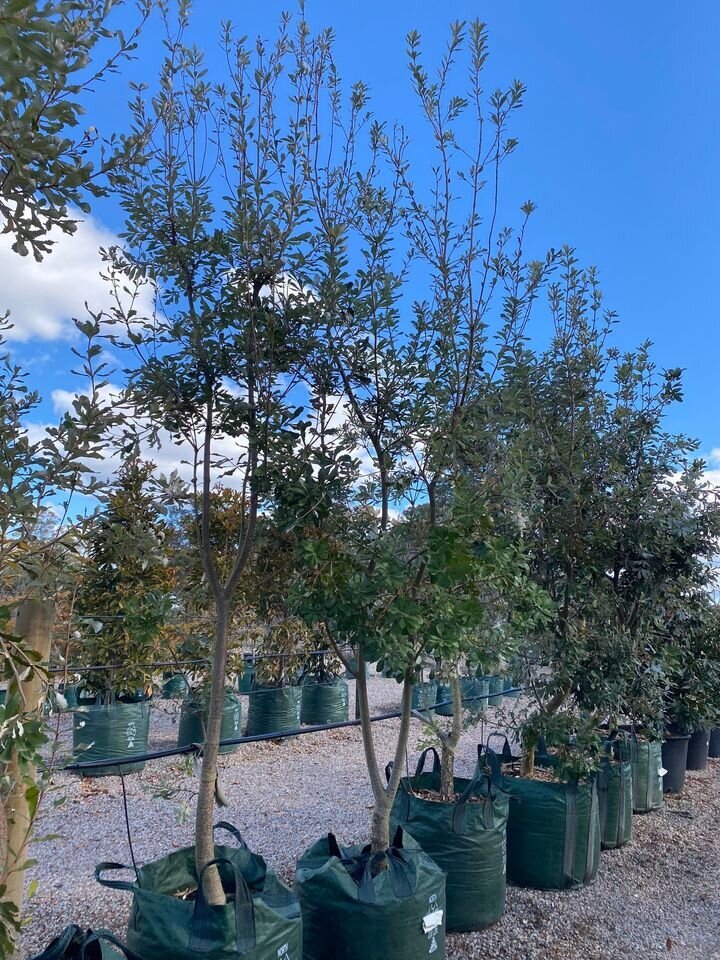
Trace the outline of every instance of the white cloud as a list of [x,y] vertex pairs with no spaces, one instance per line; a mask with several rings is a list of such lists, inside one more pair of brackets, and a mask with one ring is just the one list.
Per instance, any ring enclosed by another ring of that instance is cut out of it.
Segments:
[[[99,252],[101,246],[106,248],[118,244],[118,238],[92,217],[83,217],[74,235],[67,235],[58,230],[50,232],[55,244],[51,253],[38,263],[32,256],[20,257],[11,250],[12,238],[8,235],[0,235],[0,276],[4,277],[0,296],[0,314],[9,309],[13,326],[7,336],[16,341],[47,341],[72,339],[74,334],[73,318],[84,318],[86,314],[85,302],[94,312],[110,308],[112,302],[109,283],[102,278],[101,273],[106,271]],[[151,311],[150,292],[147,288],[141,309]]]
[[710,453],[708,457],[708,462],[715,466],[720,467],[720,448],[714,448]]
[[[152,447],[146,443],[141,445],[140,455],[142,459],[153,462],[156,466],[156,473],[168,476],[175,471],[184,482],[191,482],[193,474],[193,450],[188,442],[176,443],[167,431],[160,430],[158,434],[159,447]],[[247,448],[246,442],[226,436],[220,436],[213,443],[213,457],[215,461],[231,464],[242,459]],[[109,438],[107,452],[101,466],[96,462],[89,463],[92,469],[105,479],[111,479],[121,467],[122,457],[117,444],[113,442],[114,438]],[[55,389],[51,395],[54,411],[59,417],[71,408],[77,393],[63,389]],[[224,473],[224,466],[212,471],[213,481],[221,481],[224,486],[239,489],[242,485],[242,470],[236,477]],[[122,388],[116,384],[108,384],[102,390],[102,399],[110,406],[117,407],[122,394]],[[36,438],[45,428],[39,425],[31,425],[33,434]]]

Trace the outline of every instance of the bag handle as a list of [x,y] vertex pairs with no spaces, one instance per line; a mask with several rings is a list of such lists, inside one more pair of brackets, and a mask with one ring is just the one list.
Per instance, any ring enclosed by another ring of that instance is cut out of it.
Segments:
[[133,891],[137,883],[123,880],[116,880],[104,878],[101,874],[107,871],[133,870],[132,866],[111,862],[102,862],[95,867],[94,875],[97,882],[108,888],[126,891]]
[[501,754],[502,761],[511,761],[514,759],[509,741],[507,736],[499,732],[489,733],[487,740],[487,747],[489,749],[492,738],[500,738],[503,742]]
[[[479,753],[478,760],[472,777],[456,803],[453,813],[452,824],[453,833],[461,835],[466,832],[466,809],[469,798],[478,792],[478,787],[481,780],[486,780],[488,785],[487,796],[483,798],[483,821],[485,829],[491,829],[494,825],[493,796],[492,798],[493,775],[486,772],[481,766]],[[493,751],[489,751],[496,761],[497,757]],[[499,762],[497,766],[499,771]]]
[[[502,777],[501,760],[497,753],[490,747],[480,743],[477,748],[478,758],[477,763],[479,767],[487,766],[490,771],[490,782],[493,787],[500,789],[502,784]],[[503,756],[507,755],[503,751]]]
[[65,960],[65,955],[68,948],[72,946],[74,941],[83,937],[83,933],[80,927],[74,924],[68,926],[55,938],[50,943],[41,953],[29,960]]
[[232,835],[236,841],[240,849],[248,850],[248,848],[246,843],[239,830],[233,825],[226,821],[220,821],[213,826],[213,836],[217,830],[224,830]]
[[206,953],[217,950],[217,940],[212,936],[213,928],[213,908],[208,905],[204,890],[203,880],[205,872],[209,867],[223,863],[227,864],[233,869],[235,885],[234,908],[236,931],[236,945],[237,953],[242,956],[254,949],[256,945],[256,938],[254,904],[247,884],[238,866],[228,858],[220,857],[211,860],[205,864],[198,876],[198,883],[194,908],[190,926],[188,950]]
[[436,748],[431,746],[427,748],[421,753],[417,763],[413,779],[415,780],[423,774],[428,754],[432,754],[433,762],[432,773],[438,773],[442,770],[440,757]]
[[131,950],[109,931],[104,929],[94,931],[87,931],[86,937],[81,947],[80,960],[86,960],[86,952],[89,946],[97,943],[100,951],[100,959],[102,956],[102,945],[101,941],[105,941],[109,943],[121,952],[126,958],[126,960],[141,960],[140,956]]
[[395,896],[399,899],[406,899],[414,894],[417,883],[417,872],[413,872],[411,864],[408,859],[408,852],[403,847],[403,827],[398,826],[389,848],[385,851],[381,851],[368,857],[358,887],[358,899],[364,903],[375,903],[374,872],[374,867],[384,860],[387,864]]

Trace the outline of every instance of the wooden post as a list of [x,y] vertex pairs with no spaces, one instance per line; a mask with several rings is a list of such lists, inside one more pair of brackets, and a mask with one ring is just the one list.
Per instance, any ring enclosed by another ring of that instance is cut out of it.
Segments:
[[[2,880],[7,886],[5,900],[14,903],[20,915],[24,893],[24,870],[20,869],[26,860],[32,823],[17,753],[14,751],[5,769],[12,786],[4,801],[4,817],[6,824],[6,841],[2,859],[4,866]],[[15,633],[23,637],[28,647],[40,654],[41,664],[47,664],[49,660],[54,616],[54,603],[32,598],[23,602],[18,610]],[[45,684],[43,677],[34,674],[20,685],[28,712],[41,712],[44,698]],[[36,772],[34,768],[25,772],[34,780]]]

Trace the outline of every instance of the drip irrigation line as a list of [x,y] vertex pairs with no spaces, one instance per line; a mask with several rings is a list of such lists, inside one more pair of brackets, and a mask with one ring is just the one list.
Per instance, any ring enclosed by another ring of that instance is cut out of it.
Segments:
[[[130,764],[145,762],[190,754],[201,755],[204,743],[194,743],[179,747],[155,751],[129,757],[102,759],[84,762],[78,761],[64,765],[62,769],[75,772],[102,767],[118,767],[118,775],[122,775],[120,768]],[[293,729],[220,740],[219,746],[233,746],[256,742],[290,738],[332,730],[359,726],[362,722],[359,718],[327,724],[310,725]],[[402,710],[377,715],[370,718],[371,723],[401,718]],[[484,694],[462,699],[463,704],[486,699],[499,694]],[[429,713],[437,707],[451,705],[452,699],[435,703],[431,709],[414,710],[415,714],[424,712]],[[503,696],[523,691],[524,687],[515,687],[503,692]]]

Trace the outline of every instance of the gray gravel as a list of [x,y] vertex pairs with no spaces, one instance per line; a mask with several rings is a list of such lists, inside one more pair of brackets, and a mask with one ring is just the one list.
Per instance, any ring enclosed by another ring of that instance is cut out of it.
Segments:
[[[633,818],[634,841],[624,849],[603,853],[600,877],[592,886],[576,892],[552,893],[509,888],[505,918],[486,932],[448,937],[447,960],[510,958],[514,960],[603,960],[677,958],[681,960],[720,960],[720,761],[711,761],[708,771],[689,775],[684,797],[666,802],[662,811]],[[230,806],[217,815],[236,823],[253,849],[262,854],[286,881],[292,882],[295,858],[315,839],[332,829],[344,843],[365,840],[372,800],[366,779],[359,730],[351,728],[280,741],[243,745],[237,753],[222,758],[223,782]],[[119,779],[113,777],[91,780],[60,772],[38,832],[60,836],[33,845],[32,855],[39,863],[29,874],[38,881],[37,893],[29,905],[23,943],[26,957],[36,953],[70,921],[93,927],[107,927],[122,936],[129,915],[130,895],[101,888],[93,879],[94,864],[104,860],[130,862]],[[138,864],[192,842],[192,810],[186,823],[177,823],[176,813],[183,801],[192,803],[194,779],[178,759],[151,762],[143,773],[127,776],[126,785],[134,851]],[[167,702],[154,711],[151,726],[151,748],[175,744],[178,705]],[[395,708],[399,699],[395,681],[376,678],[371,685],[371,701],[376,712]],[[459,752],[458,773],[470,773],[481,728],[466,732]],[[375,725],[379,756],[383,762],[391,757],[395,720]],[[411,740],[413,764],[421,731],[419,725]],[[157,795],[170,787],[181,792],[170,800]],[[63,740],[69,742],[70,718],[63,718]],[[489,709],[487,731],[499,717]],[[65,803],[53,808],[52,801],[65,797]]]

